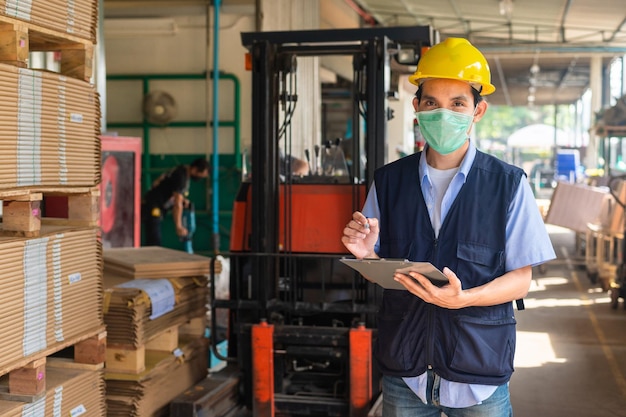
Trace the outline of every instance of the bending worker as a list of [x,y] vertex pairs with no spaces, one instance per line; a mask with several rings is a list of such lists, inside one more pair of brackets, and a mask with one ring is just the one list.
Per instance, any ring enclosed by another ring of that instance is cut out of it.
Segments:
[[190,180],[197,181],[208,177],[209,167],[205,158],[197,158],[188,165],[180,165],[165,173],[153,182],[152,188],[145,194],[142,203],[142,220],[144,227],[144,245],[149,246],[160,246],[162,242],[161,231],[161,226],[164,215],[171,209],[177,235],[181,238],[185,238],[188,232],[182,223],[182,216],[183,208],[189,204],[188,196]]
[[383,377],[383,416],[435,417],[444,413],[449,417],[507,417],[512,415],[508,384],[512,374],[516,335],[516,324],[512,301],[522,299],[528,292],[532,277],[532,267],[556,257],[529,184],[522,170],[478,150],[469,136],[473,125],[485,115],[488,106],[483,97],[495,92],[487,62],[481,52],[463,38],[449,38],[424,53],[409,81],[418,87],[413,102],[420,130],[426,141],[424,150],[391,163],[377,170],[362,212],[355,212],[343,232],[342,242],[356,258],[399,258],[431,262],[447,276],[449,283],[439,288],[419,273],[393,275],[407,290],[385,290],[378,318],[378,335],[374,352]]

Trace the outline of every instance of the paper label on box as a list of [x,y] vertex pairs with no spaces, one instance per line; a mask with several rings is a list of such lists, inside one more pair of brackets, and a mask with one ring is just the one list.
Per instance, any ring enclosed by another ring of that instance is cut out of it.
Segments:
[[74,32],[74,24],[75,26],[74,17],[76,12],[75,9],[75,1],[73,0],[67,0],[67,11],[66,30],[69,34]]
[[67,184],[67,164],[66,151],[67,147],[66,145],[65,124],[66,116],[65,93],[65,85],[61,83],[58,88],[58,114],[59,114],[57,126],[59,131],[58,138],[59,175],[59,180],[61,184]]
[[117,287],[128,288],[134,288],[142,290],[149,296],[151,303],[151,320],[159,317],[173,310],[175,303],[175,293],[172,283],[166,279],[136,279],[117,285]]
[[24,247],[23,265],[24,279],[24,320],[23,355],[26,356],[41,351],[47,347],[46,335],[47,316],[47,250],[48,238],[40,238],[27,240]]
[[62,396],[63,386],[59,386],[55,388],[54,396],[53,413],[53,417],[61,417],[62,415]]
[[17,127],[17,186],[37,185],[41,183],[41,152],[42,128],[41,124],[42,116],[42,81],[41,74],[28,69],[20,69],[18,79]]
[[77,272],[69,275],[68,280],[70,285],[78,282],[81,281],[82,277],[81,273],[79,272]]
[[82,123],[83,121],[83,115],[81,114],[75,113],[71,113],[70,116],[70,121],[76,123]]
[[64,341],[63,330],[63,307],[62,284],[62,268],[61,255],[62,237],[57,236],[53,243],[52,251],[53,263],[53,288],[54,310],[54,329],[55,339],[58,343]]
[[6,0],[5,13],[8,16],[15,17],[19,19],[30,21],[31,19],[32,0]]
[[74,408],[70,411],[70,417],[77,417],[83,414],[87,411],[84,405],[82,404]]
[[45,417],[46,400],[45,396],[32,403],[25,404],[22,410],[22,417]]

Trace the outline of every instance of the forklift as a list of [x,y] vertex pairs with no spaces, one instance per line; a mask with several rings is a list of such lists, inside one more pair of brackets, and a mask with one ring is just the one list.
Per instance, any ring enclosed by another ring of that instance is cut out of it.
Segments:
[[[393,116],[388,106],[391,90],[392,68],[405,68],[407,74],[417,62],[423,50],[436,42],[436,33],[428,26],[325,30],[241,33],[242,44],[249,50],[252,75],[252,131],[250,175],[243,182],[234,203],[230,248],[230,295],[229,299],[215,299],[213,291],[211,303],[211,335],[219,332],[215,318],[219,310],[227,310],[229,321],[225,331],[228,342],[228,356],[223,358],[238,368],[241,402],[255,416],[367,416],[380,393],[380,376],[372,359],[372,348],[377,326],[376,314],[383,290],[340,262],[343,257],[350,257],[341,240],[343,229],[355,210],[361,210],[376,168],[386,163],[386,124]],[[299,58],[327,55],[347,56],[352,60],[353,76],[345,90],[347,99],[351,104],[351,140],[324,137],[306,152],[309,169],[304,176],[281,171],[282,158],[298,138],[292,137],[290,126],[295,106],[306,101],[297,91],[297,64]],[[212,340],[213,352],[218,356],[216,340]]]

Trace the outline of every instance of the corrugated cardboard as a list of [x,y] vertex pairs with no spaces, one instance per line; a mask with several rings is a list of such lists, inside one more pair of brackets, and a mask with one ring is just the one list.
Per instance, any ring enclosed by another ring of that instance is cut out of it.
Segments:
[[67,228],[43,225],[40,238],[32,239],[0,236],[0,290],[4,299],[0,306],[0,355],[0,375],[24,365],[35,358],[48,355],[97,333],[104,328],[102,305],[103,296],[101,247],[97,239],[97,228]]
[[[141,247],[137,248],[108,248],[103,251],[105,273],[134,279],[139,278],[163,278],[190,277],[210,274],[210,258],[195,254],[189,254],[183,251],[160,247]],[[218,268],[220,263],[216,261],[216,269]]]
[[86,82],[50,72],[19,68],[0,63],[0,93],[4,99],[0,101],[0,188],[7,188],[33,186],[95,186],[100,180],[100,165],[101,153],[99,136],[100,130],[99,98],[93,86]]
[[580,233],[585,233],[588,228],[588,223],[605,225],[608,227],[612,213],[609,209],[611,205],[608,200],[613,200],[606,187],[594,187],[581,184],[574,184],[563,182],[559,182],[553,194],[548,212],[546,216],[545,223],[564,227]]
[[98,14],[98,0],[38,0],[22,1],[0,0],[0,15],[25,21],[47,28],[77,36],[95,42],[96,38],[96,29]]
[[49,417],[64,416],[99,417],[106,415],[105,405],[104,380],[102,371],[90,371],[58,368],[47,366],[46,371],[46,391],[44,396],[31,403],[0,400],[0,417],[44,416]]
[[104,320],[107,326],[107,343],[112,344],[118,344],[131,345],[137,347],[144,344],[156,335],[172,326],[181,325],[193,318],[206,316],[208,298],[207,277],[170,278],[175,290],[175,305],[172,311],[152,320],[150,319],[151,311],[150,299],[141,289],[116,287],[113,285],[130,280],[108,275],[108,272],[105,276],[105,309]]
[[207,339],[197,338],[190,341],[180,348],[185,360],[183,360],[164,352],[150,352],[146,359],[147,365],[147,370],[141,374],[135,375],[105,373],[106,385],[106,393],[107,415],[111,417],[130,417],[163,416],[168,415],[169,403],[189,387],[207,376]]

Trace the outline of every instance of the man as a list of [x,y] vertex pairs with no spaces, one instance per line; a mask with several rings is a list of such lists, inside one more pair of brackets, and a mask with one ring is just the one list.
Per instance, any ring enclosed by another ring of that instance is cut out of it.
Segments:
[[183,208],[189,204],[188,196],[190,180],[195,181],[208,177],[208,162],[203,158],[197,158],[188,165],[180,165],[162,175],[154,182],[152,187],[145,195],[142,202],[142,219],[144,227],[145,246],[160,246],[162,242],[161,231],[161,225],[164,215],[171,209],[177,235],[182,238],[187,237],[188,231],[182,224],[182,216]]
[[472,125],[483,117],[488,106],[482,97],[494,91],[487,62],[481,53],[465,39],[450,38],[425,52],[409,81],[418,86],[413,102],[420,130],[427,142],[424,150],[389,164],[377,170],[362,213],[356,212],[344,230],[342,240],[347,249],[357,257],[405,258],[414,261],[429,261],[444,272],[450,283],[439,288],[419,273],[395,274],[394,279],[403,284],[407,291],[385,290],[379,316],[375,356],[383,375],[383,416],[439,417],[443,411],[448,417],[504,417],[512,415],[508,385],[512,373],[515,344],[515,321],[512,301],[522,299],[528,292],[532,277],[532,267],[556,257],[529,185],[522,170],[477,150],[469,135]]

